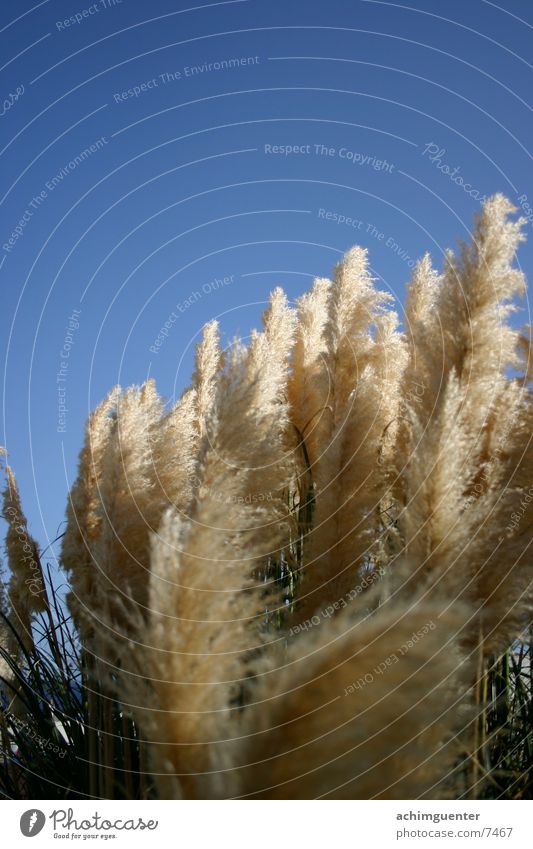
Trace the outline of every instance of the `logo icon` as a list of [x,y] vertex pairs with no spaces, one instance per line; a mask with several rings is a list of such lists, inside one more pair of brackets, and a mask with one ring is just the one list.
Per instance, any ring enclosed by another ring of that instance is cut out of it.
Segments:
[[23,835],[27,837],[33,837],[40,833],[44,826],[46,821],[45,813],[37,809],[31,809],[22,814],[20,821],[20,828]]

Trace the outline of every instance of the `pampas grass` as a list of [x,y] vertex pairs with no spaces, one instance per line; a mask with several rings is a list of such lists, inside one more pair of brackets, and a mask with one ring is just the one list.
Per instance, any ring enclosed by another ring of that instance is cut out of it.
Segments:
[[[70,586],[68,627],[61,606],[29,597],[21,536],[40,565],[38,548],[31,540],[11,470],[5,495],[10,603],[0,635],[1,676],[24,712],[43,712],[30,697],[44,640],[48,687],[59,686],[56,709],[79,724],[78,748],[91,764],[84,793],[96,797],[221,798],[468,798],[531,795],[531,679],[523,674],[529,662],[532,572],[528,552],[532,537],[533,417],[529,336],[509,322],[526,282],[513,263],[523,224],[500,194],[486,202],[475,224],[471,243],[448,255],[440,274],[426,254],[415,267],[407,293],[403,331],[389,294],[376,287],[364,248],[352,248],[335,268],[332,280],[318,278],[292,308],[281,288],[273,291],[260,331],[222,351],[217,322],[205,325],[191,385],[169,409],[152,383],[112,391],[89,418],[76,481],[70,495],[61,558]],[[12,707],[3,706],[1,730],[7,794],[26,792],[10,752],[16,731]],[[77,663],[80,699],[73,699],[64,677]],[[78,634],[81,646],[67,663],[65,628]],[[23,762],[29,768],[32,751],[26,739]]]
[[[12,618],[17,624],[17,630],[25,647],[30,649],[33,639],[31,624],[33,613],[46,610],[46,596],[37,543],[30,534],[26,517],[23,511],[18,488],[13,470],[6,465],[6,486],[3,493],[2,515],[8,526],[6,537],[6,549],[10,574],[10,579],[7,591],[7,597]],[[12,643],[11,635],[8,633],[8,643]]]
[[531,539],[531,512],[527,501],[519,525],[513,526],[512,516],[523,500],[528,482],[533,479],[531,433],[532,416],[531,395],[524,381],[506,376],[510,368],[519,366],[520,335],[506,320],[513,310],[512,297],[525,291],[524,275],[511,265],[521,236],[520,223],[507,221],[512,208],[501,195],[489,200],[475,223],[472,245],[462,247],[460,259],[448,254],[444,278],[437,284],[428,264],[418,268],[412,285],[414,293],[425,291],[427,300],[435,301],[442,329],[442,356],[429,355],[425,324],[434,325],[434,319],[412,320],[411,361],[415,357],[419,335],[425,371],[416,373],[424,389],[423,402],[410,405],[406,454],[396,458],[406,465],[397,473],[404,487],[403,508],[398,522],[405,547],[401,574],[406,579],[405,592],[430,593],[435,586],[451,599],[466,598],[474,605],[470,639],[481,642],[484,653],[502,650],[527,622],[531,611],[531,573],[523,561],[525,539]]
[[[161,797],[184,795],[194,799],[220,795],[221,742],[237,723],[238,706],[230,705],[243,699],[243,682],[252,672],[254,654],[260,651],[265,638],[261,627],[266,605],[265,587],[258,577],[256,567],[273,553],[288,518],[282,495],[284,439],[287,413],[284,398],[287,375],[287,354],[292,336],[293,318],[282,292],[276,291],[264,316],[264,332],[254,335],[249,349],[235,348],[223,373],[198,455],[197,476],[201,482],[188,520],[169,510],[153,543],[150,562],[150,620],[138,628],[134,662],[120,692],[131,703],[140,727],[153,743],[150,761]],[[153,672],[144,693],[145,703],[139,703],[139,679],[148,669]],[[242,432],[234,427],[234,416],[248,424]]]
[[408,798],[443,798],[454,787],[453,770],[461,751],[460,735],[469,724],[468,681],[472,674],[472,660],[457,647],[466,612],[457,607],[443,615],[439,608],[421,604],[407,608],[391,605],[359,624],[343,613],[330,625],[318,625],[304,644],[290,646],[283,666],[263,675],[257,690],[244,755],[248,765],[241,768],[241,786],[246,795],[263,798],[334,798],[341,799]]
[[[391,298],[374,287],[369,271],[366,251],[355,247],[338,265],[323,308],[319,300],[322,292],[316,288],[311,294],[318,306],[315,333],[321,337],[318,349],[325,348],[318,362],[313,362],[309,383],[314,389],[314,410],[307,404],[306,414],[313,431],[310,471],[315,485],[315,507],[313,528],[308,541],[304,580],[298,607],[301,617],[310,616],[321,603],[341,599],[354,585],[354,579],[372,541],[371,531],[377,527],[377,515],[386,492],[386,454],[394,436],[399,397],[399,383],[405,361],[403,337],[396,332],[397,316],[383,307]],[[300,414],[297,408],[294,414],[298,421]]]

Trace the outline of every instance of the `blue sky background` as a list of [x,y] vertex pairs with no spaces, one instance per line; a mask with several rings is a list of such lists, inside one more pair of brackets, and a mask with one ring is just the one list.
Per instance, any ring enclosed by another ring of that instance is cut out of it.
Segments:
[[[33,532],[44,548],[61,529],[68,490],[74,477],[86,416],[114,384],[138,383],[153,375],[163,395],[175,399],[190,379],[195,343],[206,320],[218,317],[226,340],[257,326],[270,289],[281,284],[293,299],[309,287],[313,276],[326,276],[344,251],[356,243],[368,246],[374,275],[402,304],[412,262],[428,249],[440,267],[443,250],[468,234],[480,197],[502,190],[518,205],[533,204],[530,144],[532,128],[533,3],[517,0],[495,3],[484,0],[414,0],[411,6],[368,0],[242,0],[204,5],[168,0],[99,0],[95,2],[2,0],[0,19],[2,101],[0,124],[0,252],[2,375],[2,443],[7,446]],[[80,312],[66,371],[65,432],[58,432],[58,375],[66,329],[74,309]],[[236,68],[206,70],[191,76],[187,69],[234,58],[250,60]],[[150,349],[170,314],[177,310],[179,316],[156,355]],[[300,154],[265,153],[265,145],[302,146]],[[525,243],[518,259],[527,272],[532,267],[532,245]],[[438,168],[439,161],[464,179],[469,191]],[[73,167],[68,164],[100,138],[99,147]],[[354,219],[356,226],[327,219],[321,210]],[[144,85],[145,89],[122,100],[123,92]],[[527,300],[518,320],[530,321]],[[431,151],[444,151],[432,162]]]

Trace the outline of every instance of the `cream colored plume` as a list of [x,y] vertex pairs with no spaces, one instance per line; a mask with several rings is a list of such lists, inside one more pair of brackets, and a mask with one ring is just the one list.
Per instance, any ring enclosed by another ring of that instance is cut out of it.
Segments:
[[[6,622],[9,612],[6,589],[3,582],[1,573],[0,575],[0,649],[8,654],[11,654],[13,641],[11,636],[9,627]],[[0,677],[9,682],[12,678],[12,672],[8,662],[4,656],[0,653]],[[0,679],[0,697],[5,691],[4,684]]]
[[[255,336],[249,349],[234,348],[219,383],[212,412],[207,421],[196,473],[200,482],[187,520],[169,511],[151,545],[149,618],[139,625],[134,653],[123,659],[123,697],[129,702],[150,746],[150,757],[161,797],[183,794],[190,799],[224,795],[224,739],[239,734],[240,703],[244,700],[250,664],[262,647],[267,604],[278,604],[276,595],[268,602],[267,588],[255,578],[257,565],[277,550],[287,518],[282,495],[281,463],[283,459],[286,404],[287,361],[294,319],[281,293],[275,293],[264,317],[264,332]],[[149,677],[144,688],[139,686],[139,676]]]
[[94,545],[101,532],[102,518],[100,491],[103,475],[103,456],[116,423],[115,413],[117,400],[121,388],[115,387],[90,415],[85,428],[85,438],[79,459],[78,475],[70,492],[67,507],[67,522],[61,549],[61,564],[69,576],[71,589],[68,599],[75,623],[81,631],[84,642],[93,629],[92,617],[97,593],[99,574],[93,555]]
[[386,496],[390,467],[390,452],[394,442],[399,400],[399,387],[406,356],[403,338],[397,331],[398,318],[394,312],[383,310],[390,296],[374,287],[368,268],[366,251],[354,247],[337,267],[327,303],[327,319],[324,326],[324,352],[314,385],[314,401],[318,412],[313,424],[313,437],[316,447],[316,462],[311,466],[315,487],[315,508],[312,531],[309,537],[301,596],[296,615],[301,618],[311,614],[321,605],[341,600],[358,582],[358,569],[369,555],[369,549],[380,526],[379,515],[381,501]]
[[[183,513],[188,510],[192,495],[196,453],[198,446],[196,393],[187,391],[170,411],[166,413],[152,380],[141,386],[122,391],[115,389],[93,414],[88,423],[85,445],[81,452],[78,477],[71,494],[62,557],[63,566],[71,573],[72,590],[69,603],[77,621],[81,622],[84,642],[90,641],[95,631],[99,631],[98,641],[111,649],[115,638],[123,631],[128,632],[129,609],[134,602],[147,610],[150,535],[157,530],[165,510],[171,505]],[[111,629],[111,640],[103,637],[102,628]]]
[[[157,795],[163,798],[440,798],[457,793],[455,768],[464,756],[462,733],[472,717],[468,692],[486,655],[504,652],[531,619],[533,575],[529,552],[533,529],[533,400],[531,392],[530,342],[510,321],[516,297],[524,291],[524,275],[513,265],[523,222],[509,219],[513,206],[496,194],[477,217],[471,244],[447,256],[443,274],[436,273],[427,254],[415,267],[405,307],[405,332],[400,331],[391,296],[375,287],[364,248],[351,249],[335,269],[333,281],[318,279],[292,310],[281,288],[273,292],[260,330],[222,355],[217,322],[206,324],[198,350],[192,385],[168,411],[152,383],[112,392],[89,419],[78,477],[71,494],[62,560],[73,585],[69,602],[85,648],[99,656],[120,708],[134,717]],[[7,547],[19,589],[23,575],[18,524],[11,522]],[[14,481],[6,503],[22,514]]]
[[14,473],[10,467],[6,466],[6,486],[4,490],[1,515],[7,523],[6,548],[10,577],[8,588],[8,595],[11,620],[26,648],[31,648],[33,641],[31,625],[33,614],[46,610],[47,599],[38,546],[36,542],[29,532],[27,520],[22,508],[19,492]]
[[406,593],[439,591],[451,598],[467,598],[475,610],[468,637],[471,643],[482,641],[485,652],[497,651],[521,632],[531,608],[531,583],[533,575],[524,558],[524,541],[531,531],[532,515],[528,493],[533,475],[533,456],[531,446],[532,411],[530,391],[521,383],[506,376],[510,366],[517,366],[518,331],[513,330],[506,319],[513,309],[512,298],[524,290],[523,274],[511,266],[520,236],[521,223],[506,220],[513,207],[499,195],[488,201],[477,221],[472,246],[464,247],[459,261],[449,254],[445,277],[438,291],[437,304],[441,325],[442,360],[429,352],[427,329],[432,319],[412,323],[412,357],[417,356],[425,367],[423,402],[404,399],[410,421],[405,444],[399,443],[397,463],[405,507],[399,514],[398,526],[407,551],[403,564],[411,576],[406,585]]
[[312,289],[297,300],[297,323],[291,364],[292,368],[288,386],[288,396],[290,404],[290,421],[295,430],[294,438],[297,454],[303,471],[309,470],[312,479],[320,453],[320,421],[326,412],[324,408],[324,382],[326,346],[325,329],[328,316],[327,310],[331,284],[328,279],[320,278],[314,280]]
[[[444,381],[442,330],[437,303],[439,298],[442,279],[432,266],[430,255],[426,254],[416,265],[408,288],[405,309],[405,323],[408,346],[408,359],[402,381],[401,389],[402,397],[400,413],[401,426],[405,425],[408,408],[415,408],[420,421],[427,421],[432,413],[436,398]],[[402,441],[399,446],[400,456],[406,447]],[[400,434],[405,440],[405,433]]]
[[202,339],[197,348],[195,370],[193,377],[193,388],[195,392],[196,402],[197,427],[200,434],[205,434],[206,422],[212,411],[216,393],[217,382],[223,363],[223,357],[220,348],[220,335],[217,321],[211,321],[204,326]]
[[395,799],[442,798],[453,793],[453,770],[460,748],[459,737],[470,720],[468,691],[473,662],[457,648],[467,612],[460,607],[442,614],[438,606],[426,604],[400,606],[389,604],[358,624],[345,612],[333,620],[320,620],[305,639],[293,641],[283,665],[263,674],[253,692],[254,700],[248,712],[247,732],[237,770],[241,780],[242,796],[266,799]]

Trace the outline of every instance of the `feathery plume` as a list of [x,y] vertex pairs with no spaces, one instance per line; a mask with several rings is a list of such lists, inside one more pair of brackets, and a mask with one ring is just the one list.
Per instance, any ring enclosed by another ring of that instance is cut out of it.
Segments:
[[92,631],[91,616],[98,579],[97,566],[94,561],[93,554],[94,543],[101,532],[102,514],[100,503],[100,488],[103,476],[103,459],[106,448],[116,423],[116,403],[121,390],[116,386],[90,415],[86,425],[84,443],[80,453],[78,474],[70,492],[67,507],[67,521],[61,549],[61,564],[69,577],[71,589],[68,598],[68,603],[75,622],[81,633],[84,643]]
[[430,254],[426,253],[416,265],[408,288],[405,309],[405,322],[408,347],[408,358],[402,381],[401,390],[402,397],[398,451],[402,460],[406,436],[405,429],[407,407],[416,407],[418,416],[426,422],[430,417],[443,380],[443,349],[440,343],[442,331],[437,303],[439,298],[442,279],[432,266]]
[[195,370],[193,376],[193,388],[196,394],[197,429],[202,436],[205,432],[206,421],[211,413],[215,398],[216,390],[216,383],[223,364],[223,358],[220,348],[220,335],[217,321],[212,320],[203,327],[203,337],[196,350]]
[[36,542],[29,532],[27,520],[22,508],[19,492],[14,473],[10,466],[5,466],[6,486],[4,490],[1,515],[7,523],[6,548],[9,568],[11,575],[8,587],[9,602],[13,624],[20,627],[19,635],[28,649],[33,643],[31,624],[33,613],[46,611],[46,594],[38,547]]
[[[150,743],[151,757],[161,797],[179,793],[195,799],[221,795],[219,770],[223,768],[221,741],[238,726],[238,703],[243,697],[243,688],[250,671],[247,664],[263,645],[262,627],[266,603],[264,585],[254,580],[256,565],[276,547],[281,533],[281,497],[268,490],[273,453],[282,450],[283,388],[286,372],[283,340],[289,337],[278,324],[289,320],[284,304],[277,297],[265,317],[265,334],[257,338],[249,350],[234,351],[219,385],[212,416],[206,425],[205,444],[197,472],[201,482],[187,521],[169,512],[151,543],[149,615],[146,625],[138,627],[133,670],[123,681],[135,715]],[[138,674],[149,676],[142,706],[138,704]],[[235,428],[235,421],[246,422],[246,427]]]
[[[511,299],[524,290],[523,274],[511,267],[523,222],[506,220],[513,207],[500,195],[487,201],[476,223],[472,246],[463,246],[460,259],[449,255],[445,277],[436,302],[442,323],[444,356],[437,376],[436,358],[428,355],[426,325],[413,324],[414,349],[420,344],[420,357],[427,367],[424,404],[407,401],[411,419],[408,429],[406,460],[399,444],[398,461],[406,463],[402,476],[405,508],[399,519],[400,535],[406,544],[408,569],[413,570],[407,588],[425,593],[434,587],[451,598],[465,598],[476,607],[469,633],[470,642],[477,643],[481,632],[484,652],[498,650],[521,632],[530,609],[532,572],[523,560],[524,535],[530,533],[532,517],[526,492],[533,474],[531,442],[531,396],[525,387],[505,374],[509,366],[516,366],[519,335],[505,320],[514,308]],[[525,499],[519,530],[511,520]]]
[[288,385],[288,395],[290,406],[290,420],[296,431],[297,446],[304,456],[300,461],[300,466],[308,468],[311,476],[319,458],[319,421],[326,411],[322,406],[324,402],[324,360],[326,352],[325,329],[328,316],[327,310],[331,284],[328,279],[320,278],[314,280],[312,289],[297,300],[297,322],[291,364],[291,373]]
[[[242,507],[216,505],[210,500],[197,511],[193,525],[168,512],[153,543],[150,582],[150,616],[147,624],[139,630],[139,642],[135,646],[136,660],[140,665],[138,674],[149,676],[140,705],[138,677],[125,677],[120,698],[133,703],[133,712],[149,745],[150,759],[160,797],[167,798],[182,794],[189,798],[215,798],[221,795],[222,770],[225,766],[222,742],[237,731],[243,687],[250,672],[247,661],[262,645],[260,627],[265,605],[262,588],[252,582],[254,546],[250,534],[242,530],[224,535],[222,525],[237,518],[250,522]],[[246,539],[246,546],[238,547],[238,535]]]
[[145,606],[147,602],[150,536],[158,528],[163,514],[170,505],[186,513],[192,496],[195,459],[198,446],[196,393],[192,390],[186,392],[169,413],[165,413],[153,381],[149,381],[140,388],[134,387],[122,392],[115,388],[89,419],[84,447],[81,452],[78,478],[73,488],[68,509],[68,521],[62,552],[62,564],[71,574],[72,591],[68,601],[77,621],[83,620],[84,643],[88,642],[94,632],[94,620],[115,630],[128,620],[123,605],[133,602]]
[[[416,266],[409,286],[403,335],[389,295],[375,288],[365,250],[354,247],[337,266],[333,281],[318,279],[293,311],[281,289],[273,291],[260,332],[252,332],[249,347],[237,343],[223,356],[216,321],[206,325],[197,352],[193,384],[167,412],[152,382],[111,394],[89,419],[78,478],[72,491],[62,558],[73,584],[69,603],[85,644],[106,662],[92,665],[97,675],[106,673],[112,691],[138,723],[160,798],[437,798],[457,792],[453,778],[461,733],[471,717],[467,689],[474,681],[473,656],[482,670],[483,654],[505,650],[527,622],[532,610],[532,573],[527,554],[533,531],[533,412],[529,342],[508,321],[526,282],[513,263],[522,221],[509,221],[512,206],[499,194],[487,202],[476,222],[472,244],[447,257],[443,276],[434,271],[428,254]],[[281,598],[282,574],[288,562],[303,566],[301,583]],[[20,549],[16,523],[8,534],[8,552],[15,563]],[[294,603],[293,628],[286,634],[286,601]],[[92,703],[91,724],[98,724],[98,704]]]
[[422,604],[411,607],[387,606],[357,625],[346,613],[317,626],[306,642],[295,640],[283,666],[263,675],[254,692],[254,703],[249,712],[247,741],[238,766],[246,796],[275,799],[309,799],[440,798],[451,793],[451,775],[459,747],[455,735],[462,732],[469,719],[467,690],[472,666],[457,647],[457,637],[467,613],[449,610],[443,615],[437,606]]
[[200,441],[197,397],[194,389],[187,389],[169,412],[163,415],[155,432],[152,444],[152,458],[154,482],[154,501],[160,505],[159,521],[167,507],[172,506],[179,512],[187,514],[189,510],[194,488],[197,455]]
[[525,292],[525,279],[523,273],[512,266],[518,244],[525,239],[522,230],[526,219],[509,220],[509,216],[517,210],[502,194],[496,194],[487,201],[476,217],[472,240],[469,244],[462,244],[459,258],[450,252],[447,257],[447,262],[439,307],[445,329],[449,367],[455,367],[459,374],[471,367],[475,372],[483,370],[483,365],[491,371],[504,369],[508,364],[516,362],[516,333],[502,320],[514,311],[511,299]]
[[[533,529],[533,513],[529,506],[533,496],[525,497],[524,465],[531,475],[532,464],[531,436],[533,423],[531,403],[526,404],[517,385],[510,383],[502,402],[499,425],[505,422],[505,429],[494,435],[488,462],[481,468],[471,464],[471,442],[464,421],[463,397],[458,379],[451,376],[445,392],[445,399],[438,416],[424,432],[419,424],[413,427],[413,438],[418,444],[406,468],[406,507],[400,517],[401,533],[405,543],[405,557],[396,579],[405,582],[398,591],[400,595],[430,597],[435,593],[452,604],[461,599],[469,603],[472,614],[463,638],[471,645],[477,644],[482,633],[484,651],[488,653],[500,651],[522,632],[531,611],[532,571],[526,560],[527,544]],[[526,449],[519,458],[507,447],[513,443]]]
[[518,342],[519,346],[519,356],[521,361],[521,365],[524,369],[524,376],[526,380],[530,382],[533,381],[533,355],[532,346],[533,326],[529,326],[524,333],[520,335]]
[[354,247],[337,267],[328,302],[328,316],[324,332],[326,348],[320,378],[315,382],[320,394],[321,417],[314,427],[320,446],[313,472],[316,488],[313,530],[310,534],[298,613],[301,617],[312,614],[319,604],[341,600],[357,582],[357,572],[372,543],[370,529],[377,524],[376,515],[387,488],[388,458],[399,399],[399,384],[405,361],[404,341],[397,331],[397,315],[383,310],[391,296],[376,289],[368,270],[366,250]]
[[[8,609],[7,594],[2,575],[0,571],[0,678],[6,681],[10,681],[12,677],[12,673],[8,662],[5,655],[11,654],[12,644],[9,628],[6,622],[8,615]],[[2,680],[0,680],[0,700],[4,691]]]
[[101,529],[93,547],[94,564],[98,572],[97,582],[101,599],[100,608],[103,612],[107,609],[104,619],[114,626],[120,627],[121,617],[115,599],[130,600],[145,609],[148,595],[149,546],[150,534],[157,530],[163,511],[160,501],[154,497],[156,488],[152,450],[163,413],[163,407],[153,381],[147,381],[143,386],[126,389],[116,400],[116,425],[111,433],[102,458],[103,474],[99,489],[101,515]]

